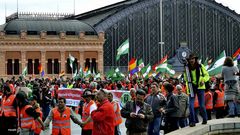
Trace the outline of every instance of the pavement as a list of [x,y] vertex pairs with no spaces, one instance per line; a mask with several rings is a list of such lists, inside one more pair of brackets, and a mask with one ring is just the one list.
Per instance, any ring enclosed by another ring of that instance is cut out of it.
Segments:
[[[74,121],[71,121],[71,122],[71,135],[81,135],[81,127],[78,125],[72,122]],[[126,133],[125,120],[124,118],[122,124],[120,124],[120,128],[122,135],[125,135]],[[42,131],[40,135],[50,135],[52,130],[51,131],[52,127],[52,124],[50,124],[49,128],[45,129],[45,131]],[[77,115],[77,117],[80,121],[80,115]]]

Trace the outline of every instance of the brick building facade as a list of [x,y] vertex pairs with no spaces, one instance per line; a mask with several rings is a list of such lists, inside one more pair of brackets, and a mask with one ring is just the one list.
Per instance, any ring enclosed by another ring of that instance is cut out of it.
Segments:
[[[80,67],[89,69],[93,72],[94,71],[98,71],[103,72],[103,55],[104,33],[96,33],[92,27],[79,21],[75,20],[46,20],[18,19],[20,18],[11,20],[5,24],[0,28],[0,77],[10,77],[13,75],[17,76],[21,74],[23,69],[27,67],[29,76],[35,75],[36,76],[40,76],[39,69],[38,70],[40,63],[45,73],[45,76],[58,76],[59,73],[63,71],[68,75],[72,75],[72,70],[75,71],[75,69],[79,70]],[[69,53],[75,58],[74,65],[75,65],[73,69],[69,66]]]

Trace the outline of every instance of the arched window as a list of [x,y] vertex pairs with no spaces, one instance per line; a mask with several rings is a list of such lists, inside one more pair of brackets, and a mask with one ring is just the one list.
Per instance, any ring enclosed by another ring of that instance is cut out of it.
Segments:
[[75,60],[73,64],[73,73],[74,73],[76,69],[78,72],[78,61],[75,57]]
[[52,59],[48,59],[47,68],[47,72],[48,74],[52,74]]
[[12,59],[8,59],[7,62],[7,75],[12,75],[13,74],[12,65]]
[[28,59],[27,70],[28,68],[28,74],[33,74],[33,64],[32,59]]
[[59,63],[58,59],[54,59],[54,74],[59,74]]
[[39,59],[35,59],[34,62],[34,74],[39,74]]
[[91,72],[95,71],[93,72],[97,73],[96,64],[96,59],[94,58],[92,59],[91,68]]
[[70,64],[70,60],[71,59],[67,58],[66,68],[66,72],[67,74],[71,74],[72,73]]
[[85,69],[91,70],[90,63],[90,59],[88,57],[85,62]]
[[14,59],[14,75],[19,75],[19,59]]
[[69,58],[67,59],[66,68],[67,74],[72,74],[72,72],[74,73],[77,68],[78,71],[78,61],[75,57],[75,61],[73,62],[73,72],[71,66],[70,65],[70,59]]

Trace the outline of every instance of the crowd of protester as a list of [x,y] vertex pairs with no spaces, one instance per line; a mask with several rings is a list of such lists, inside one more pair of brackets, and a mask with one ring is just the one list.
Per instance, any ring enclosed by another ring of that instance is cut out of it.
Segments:
[[[239,70],[234,66],[231,58],[227,57],[224,63],[222,74],[223,78],[213,77],[209,77],[205,67],[197,62],[197,57],[193,54],[188,58],[189,64],[188,64],[191,74],[193,87],[194,97],[190,97],[185,73],[181,79],[171,78],[152,78],[144,79],[133,75],[131,79],[125,79],[115,82],[105,79],[95,79],[91,77],[87,79],[81,78],[74,80],[70,78],[57,78],[53,79],[47,78],[31,78],[26,79],[13,77],[8,80],[1,79],[0,87],[1,97],[0,120],[0,129],[4,134],[13,135],[17,133],[24,134],[33,134],[37,135],[48,126],[51,121],[53,125],[52,130],[52,135],[67,135],[71,134],[70,123],[70,119],[82,128],[82,135],[118,135],[122,134],[119,125],[123,122],[122,117],[126,118],[125,127],[126,125],[128,135],[159,135],[161,129],[166,133],[188,126],[192,127],[199,123],[199,116],[202,116],[202,124],[207,124],[207,121],[214,118],[218,119],[226,117],[240,117],[240,113]],[[71,108],[66,106],[66,99],[58,96],[58,88],[78,88],[84,90],[77,112],[81,115],[81,120],[77,119],[75,112],[76,108]],[[121,109],[118,101],[114,101],[111,90],[121,90],[130,91],[131,99]]]

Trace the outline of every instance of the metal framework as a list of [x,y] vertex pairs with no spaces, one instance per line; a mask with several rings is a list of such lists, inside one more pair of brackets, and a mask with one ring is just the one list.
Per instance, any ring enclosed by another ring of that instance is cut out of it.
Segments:
[[104,61],[105,71],[114,66],[127,67],[128,60],[127,55],[122,57],[118,62],[115,61],[115,57],[117,53],[117,49],[123,41],[124,42],[128,37],[130,42],[130,52],[129,57],[142,58],[145,63],[155,64],[163,56],[167,54],[171,57],[175,55],[175,51],[179,46],[179,42],[187,42],[189,48],[195,52],[204,59],[207,57],[216,58],[224,49],[227,55],[232,55],[240,46],[240,16],[233,11],[217,3],[213,0],[163,0],[163,39],[164,45],[162,46],[163,50],[162,52],[159,43],[161,38],[160,19],[160,0],[141,0],[127,7],[121,8],[116,12],[94,25],[97,32],[104,31],[106,40],[104,47]]

